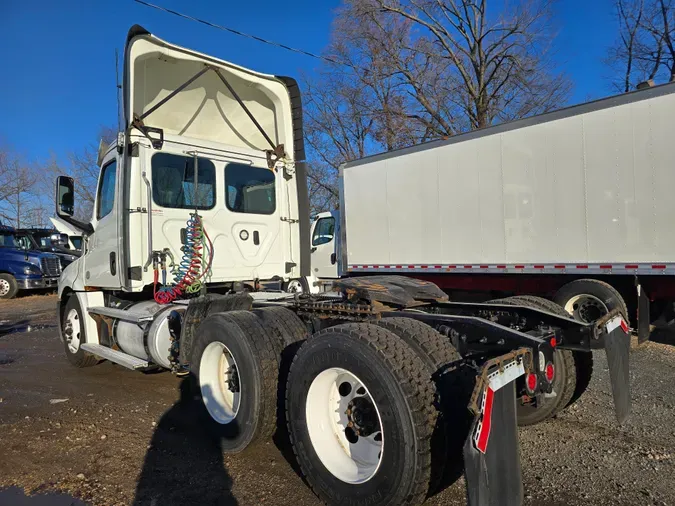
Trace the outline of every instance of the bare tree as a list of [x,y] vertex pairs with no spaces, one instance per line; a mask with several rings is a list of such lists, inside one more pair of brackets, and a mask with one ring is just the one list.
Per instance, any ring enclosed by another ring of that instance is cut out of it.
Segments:
[[[111,127],[103,126],[99,129],[96,141],[83,146],[81,150],[68,153],[66,162],[59,160],[56,156],[52,156],[42,167],[42,175],[41,188],[53,200],[55,179],[59,175],[69,175],[75,179],[75,191],[77,203],[76,210],[76,218],[86,221],[90,220],[95,201],[100,167],[98,167],[98,153],[99,141],[107,145],[114,141],[117,135],[116,130]],[[50,201],[52,206],[54,201]]]
[[566,102],[572,86],[566,76],[554,71],[550,56],[554,34],[550,25],[550,1],[546,0],[391,0],[347,0],[335,18],[332,40],[327,52],[332,58],[346,64],[327,64],[307,86],[306,128],[313,169],[309,184],[336,198],[335,183],[337,168],[342,162],[373,153],[440,138],[506,121],[552,110]]
[[22,158],[7,148],[2,148],[0,152],[0,216],[2,216],[3,222],[10,223],[18,227],[22,227],[24,217],[32,211],[37,179],[34,169],[25,162]]
[[612,79],[613,85],[618,91],[625,92],[631,91],[641,82],[649,80],[670,81],[675,80],[675,0],[615,0],[616,15],[619,26],[619,35],[613,46],[609,50],[606,62],[614,72]]

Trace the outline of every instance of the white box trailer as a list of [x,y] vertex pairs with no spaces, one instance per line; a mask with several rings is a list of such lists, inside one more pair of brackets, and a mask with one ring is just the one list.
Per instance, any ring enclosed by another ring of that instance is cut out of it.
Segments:
[[[673,149],[675,126],[675,82],[455,136],[346,163],[341,170],[341,273],[400,273],[432,280],[446,290],[467,289],[488,292],[544,294],[552,297],[573,279],[598,279],[611,285],[576,283],[575,287],[591,297],[574,299],[580,294],[565,290],[556,300],[579,318],[595,318],[604,311],[629,303],[630,311],[636,307],[635,276],[650,294],[672,297],[675,268],[675,236],[672,232],[672,218],[675,214],[675,159]],[[324,252],[331,245],[318,244]],[[313,265],[321,263],[313,254]]]

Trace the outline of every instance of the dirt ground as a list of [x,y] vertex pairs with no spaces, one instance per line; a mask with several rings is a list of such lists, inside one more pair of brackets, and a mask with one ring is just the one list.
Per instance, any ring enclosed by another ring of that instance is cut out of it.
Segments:
[[[304,506],[320,504],[295,471],[288,444],[281,437],[236,455],[223,455],[217,443],[201,430],[193,416],[194,402],[181,380],[168,373],[144,374],[128,371],[107,362],[81,371],[68,365],[55,327],[55,295],[41,295],[0,302],[0,321],[31,320],[32,331],[0,337],[0,490],[0,504],[76,504],[53,495],[23,502],[20,488],[32,494],[61,491],[92,505],[236,505],[266,504]],[[634,349],[631,357],[633,413],[624,426],[618,427],[614,419],[607,367],[602,353],[595,354],[595,374],[589,389],[578,403],[551,421],[520,430],[521,453],[527,505],[675,505],[675,345],[650,343]],[[465,505],[462,480],[428,501],[430,505]]]

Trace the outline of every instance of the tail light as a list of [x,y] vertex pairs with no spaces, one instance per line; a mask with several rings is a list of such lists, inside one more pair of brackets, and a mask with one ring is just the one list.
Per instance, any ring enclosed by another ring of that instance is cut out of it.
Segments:
[[551,384],[555,376],[555,368],[552,362],[548,362],[545,367],[545,374],[546,380]]
[[537,379],[537,375],[533,373],[529,373],[526,377],[526,382],[525,380],[527,392],[531,394],[536,392],[537,385],[538,381]]

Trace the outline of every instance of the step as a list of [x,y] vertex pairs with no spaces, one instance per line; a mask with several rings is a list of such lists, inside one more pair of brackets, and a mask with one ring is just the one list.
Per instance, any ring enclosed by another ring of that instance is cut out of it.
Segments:
[[100,307],[92,307],[88,309],[88,313],[104,316],[135,323],[147,322],[153,320],[155,316],[145,313],[140,313],[129,310],[119,309],[120,308]]
[[98,344],[90,343],[85,343],[80,345],[82,349],[97,356],[118,364],[128,369],[135,370],[145,368],[151,365],[146,361],[124,353]]

